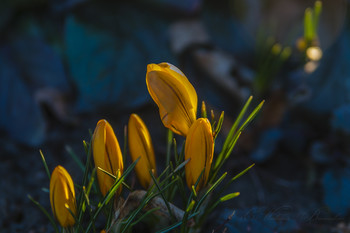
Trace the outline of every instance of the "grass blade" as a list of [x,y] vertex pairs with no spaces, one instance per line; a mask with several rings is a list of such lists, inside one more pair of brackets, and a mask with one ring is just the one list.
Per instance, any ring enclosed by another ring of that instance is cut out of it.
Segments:
[[214,184],[210,187],[198,202],[198,203],[195,208],[194,211],[195,212],[197,212],[201,205],[210,193],[219,185],[226,176],[227,174],[227,172],[225,172]]
[[68,153],[77,164],[82,171],[84,172],[85,170],[85,168],[82,162],[81,161],[70,146],[66,145],[65,148]]
[[42,150],[39,150],[39,152],[41,156],[42,161],[46,172],[50,181],[51,178],[51,175],[49,171],[49,169],[46,162],[45,158],[42,152]]
[[59,233],[59,229],[58,229],[57,225],[52,217],[40,203],[34,200],[31,196],[31,195],[28,194],[27,197],[40,209],[49,220],[54,228],[56,233]]

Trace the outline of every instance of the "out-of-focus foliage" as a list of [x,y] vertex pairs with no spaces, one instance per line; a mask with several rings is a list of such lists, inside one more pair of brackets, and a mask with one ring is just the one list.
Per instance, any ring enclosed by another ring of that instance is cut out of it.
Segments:
[[[57,118],[64,121],[70,118],[73,112],[90,112],[102,107],[118,106],[118,111],[137,107],[150,101],[145,87],[139,85],[145,79],[145,71],[144,64],[154,61],[161,61],[165,58],[172,62],[172,56],[167,41],[167,27],[170,22],[167,16],[161,13],[161,8],[157,10],[143,11],[143,6],[118,2],[76,1],[69,0],[61,2],[57,1],[50,2],[35,0],[31,1],[7,1],[0,3],[0,31],[3,35],[0,44],[0,55],[1,65],[0,80],[1,86],[0,109],[3,114],[0,120],[0,128],[16,140],[27,145],[37,145],[42,143],[46,134],[47,119],[43,104]],[[25,122],[22,116],[26,116]]]

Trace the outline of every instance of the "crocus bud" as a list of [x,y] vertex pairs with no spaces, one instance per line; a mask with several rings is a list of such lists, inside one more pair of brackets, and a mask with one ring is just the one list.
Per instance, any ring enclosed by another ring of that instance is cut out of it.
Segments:
[[[97,176],[100,189],[101,193],[105,196],[114,183],[115,181],[113,178],[99,169],[97,168],[99,167],[108,172],[119,178],[123,172],[123,160],[122,155],[118,141],[110,124],[105,120],[100,120],[97,124],[93,135],[92,144],[93,156],[97,172]],[[119,187],[118,194],[121,192],[121,186]]]
[[194,88],[183,73],[176,67],[168,63],[162,63],[158,64],[149,64],[147,67],[146,82],[148,90],[152,98],[158,106],[161,119],[164,125],[175,133],[183,136],[187,135],[189,129],[196,119],[197,105],[197,95]]
[[197,181],[203,170],[204,171],[195,191],[199,190],[206,185],[208,178],[213,158],[214,148],[214,142],[212,133],[212,129],[210,123],[207,118],[198,118],[195,122],[190,128],[186,139],[185,148],[185,158],[186,160],[190,158],[190,160],[185,166],[185,171],[187,184],[190,189]]
[[135,167],[136,174],[139,181],[142,186],[146,189],[148,188],[152,180],[149,170],[153,170],[156,176],[156,165],[154,151],[151,138],[148,130],[145,124],[139,116],[135,114],[131,114],[128,124],[128,137],[129,149],[132,160],[135,161],[139,157],[141,157]]
[[54,216],[62,227],[69,227],[75,225],[75,219],[69,211],[68,208],[76,216],[76,202],[74,185],[71,177],[64,167],[60,166],[57,166],[52,173],[50,181],[50,201],[53,213]]

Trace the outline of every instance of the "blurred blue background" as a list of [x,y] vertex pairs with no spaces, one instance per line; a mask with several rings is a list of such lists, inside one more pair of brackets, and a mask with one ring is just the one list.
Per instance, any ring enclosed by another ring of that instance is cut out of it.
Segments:
[[[314,1],[270,0],[253,1],[167,0],[129,1],[95,0],[5,0],[0,2],[0,165],[1,177],[0,187],[4,190],[0,197],[0,227],[7,232],[46,232],[48,223],[38,212],[38,217],[28,216],[34,209],[24,195],[29,192],[48,205],[47,195],[39,189],[48,184],[38,156],[38,148],[46,150],[48,164],[53,167],[58,163],[70,164],[65,148],[68,144],[82,153],[81,140],[89,137],[88,128],[93,129],[99,118],[107,118],[119,130],[118,137],[122,138],[122,128],[131,112],[140,112],[152,129],[155,141],[164,139],[164,129],[159,129],[158,112],[147,91],[145,79],[147,63],[169,62],[179,67],[187,76],[197,91],[200,101],[205,100],[209,108],[218,114],[225,110],[225,122],[222,134],[225,135],[245,100],[252,94],[257,104],[264,98],[267,103],[258,118],[243,136],[235,153],[236,159],[230,162],[227,169],[234,174],[254,162],[258,165],[254,172],[237,183],[234,191],[241,190],[243,201],[229,206],[221,212],[217,226],[235,209],[240,209],[229,227],[230,232],[239,232],[249,228],[252,232],[293,231],[300,229],[317,233],[323,223],[320,219],[329,219],[326,230],[342,227],[338,224],[349,222],[350,199],[347,195],[350,191],[350,50],[349,18],[346,13],[349,7],[347,0],[324,1],[316,36],[309,46],[321,50],[321,59],[314,59],[302,45],[305,9],[314,5]],[[275,207],[285,206],[286,202],[292,207],[283,213],[284,219],[280,221]],[[318,216],[310,220],[316,210],[320,210]],[[219,148],[222,137],[216,141]],[[165,152],[161,146],[157,152]],[[75,165],[66,165],[73,170]]]

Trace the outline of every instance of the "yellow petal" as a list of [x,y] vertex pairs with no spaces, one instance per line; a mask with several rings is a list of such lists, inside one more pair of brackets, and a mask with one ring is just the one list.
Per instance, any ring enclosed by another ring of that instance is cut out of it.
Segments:
[[186,179],[188,187],[191,189],[192,185],[194,185],[202,172],[204,170],[202,177],[196,189],[197,191],[206,185],[208,178],[213,158],[214,148],[214,143],[212,133],[212,129],[209,121],[205,118],[199,118],[190,128],[186,139],[185,148],[185,158],[186,160],[190,158],[190,160],[185,166]]
[[62,227],[67,227],[75,225],[75,220],[67,208],[67,207],[71,210],[74,215],[76,215],[76,203],[74,185],[71,177],[67,171],[61,166],[57,166],[52,173],[50,183],[50,201],[52,209],[54,216]]
[[[109,191],[115,180],[111,177],[97,168],[99,167],[118,177],[118,179],[123,172],[123,160],[122,155],[118,141],[112,128],[109,123],[105,120],[100,120],[97,124],[93,136],[92,144],[93,154],[95,165],[97,172],[97,176],[101,193],[104,195]],[[121,188],[118,191],[119,194],[121,192]]]
[[131,114],[128,124],[128,137],[129,149],[132,160],[135,161],[139,157],[141,157],[135,167],[136,174],[141,185],[146,189],[148,188],[152,180],[152,179],[149,173],[150,170],[154,170],[156,176],[156,165],[154,151],[152,142],[151,137],[147,128],[145,124],[139,116],[135,114]]
[[190,127],[196,119],[197,107],[197,95],[195,90],[184,74],[176,67],[168,63],[162,63],[158,64],[149,64],[147,67],[146,82],[148,90],[152,98],[156,103],[158,105],[161,119],[164,125],[175,133],[186,136]]

